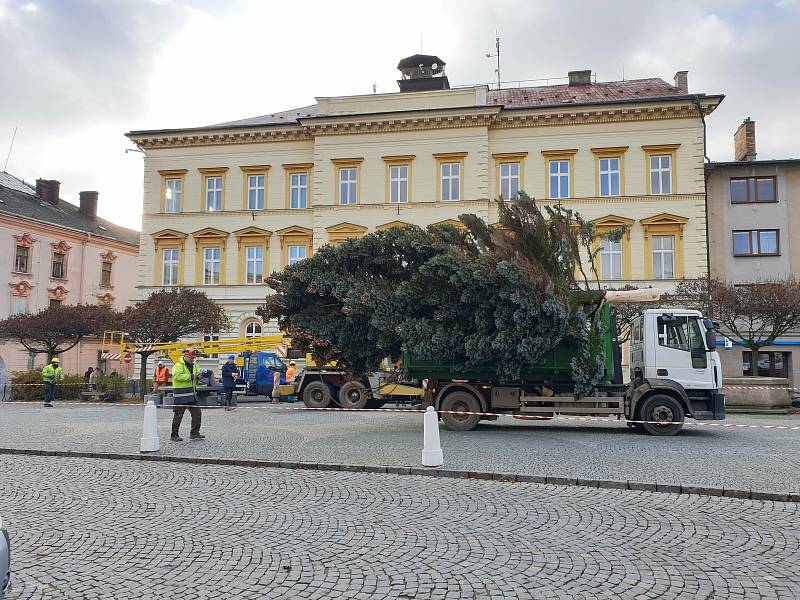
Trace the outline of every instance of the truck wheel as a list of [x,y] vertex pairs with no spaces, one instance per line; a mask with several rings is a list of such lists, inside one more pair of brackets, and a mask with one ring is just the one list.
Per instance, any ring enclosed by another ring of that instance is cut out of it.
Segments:
[[452,411],[450,412],[441,412],[441,419],[447,428],[454,431],[467,431],[473,429],[478,423],[481,417],[475,414],[452,414],[462,412],[469,412],[473,413],[480,412],[481,408],[475,397],[467,392],[458,391],[448,394],[443,400],[440,407],[440,411]]
[[328,408],[333,400],[333,396],[330,387],[323,381],[313,381],[306,386],[303,392],[303,401],[306,406],[310,408]]
[[350,381],[343,384],[340,389],[338,394],[339,404],[342,408],[349,409],[362,409],[366,407],[369,401],[370,394],[368,389],[361,383],[357,381]]
[[[680,430],[685,419],[684,411],[679,402],[667,395],[658,394],[649,397],[644,402],[639,413],[640,428],[650,435],[663,436],[676,435]],[[659,422],[670,423],[662,425],[658,424]]]

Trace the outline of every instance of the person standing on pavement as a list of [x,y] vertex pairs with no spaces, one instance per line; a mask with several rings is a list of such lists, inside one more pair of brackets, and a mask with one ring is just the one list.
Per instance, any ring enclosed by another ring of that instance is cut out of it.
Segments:
[[221,376],[224,392],[224,410],[229,411],[236,409],[236,402],[233,395],[236,380],[239,374],[238,367],[235,363],[235,355],[229,355],[227,361],[223,366],[221,370]]
[[184,350],[182,359],[173,366],[172,373],[172,384],[174,401],[171,440],[178,442],[183,441],[179,434],[180,425],[185,411],[189,410],[191,418],[190,440],[201,440],[205,438],[200,432],[202,418],[196,395],[197,380],[199,379],[199,370],[195,362],[195,353],[193,348],[189,347]]
[[63,369],[59,366],[60,360],[58,357],[53,357],[50,363],[44,366],[42,370],[42,378],[45,386],[44,395],[44,407],[53,407],[52,401],[55,399],[57,385],[63,381],[64,377]]
[[100,373],[100,368],[93,370],[89,377],[89,391],[95,391],[96,389],[97,379]]
[[273,380],[272,399],[272,403],[276,403],[276,404],[280,402],[280,383],[281,371],[276,368],[273,368]]
[[169,384],[170,373],[169,368],[165,366],[163,361],[159,360],[154,372],[153,385],[153,392],[158,393]]

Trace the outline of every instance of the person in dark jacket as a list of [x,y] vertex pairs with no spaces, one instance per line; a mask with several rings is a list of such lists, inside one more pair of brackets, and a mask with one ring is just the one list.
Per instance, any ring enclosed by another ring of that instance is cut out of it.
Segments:
[[224,409],[227,411],[236,410],[236,403],[233,393],[236,379],[238,378],[239,373],[237,365],[235,363],[235,355],[229,355],[227,361],[223,366],[221,372],[221,376],[224,392]]

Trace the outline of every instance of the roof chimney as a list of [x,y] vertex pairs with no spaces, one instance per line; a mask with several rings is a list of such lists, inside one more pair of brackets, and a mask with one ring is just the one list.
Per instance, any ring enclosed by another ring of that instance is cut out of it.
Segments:
[[591,70],[582,70],[580,71],[572,71],[568,72],[569,84],[570,86],[591,84]]
[[36,194],[40,199],[49,203],[54,206],[58,206],[59,202],[60,188],[60,182],[56,180],[52,180],[36,179]]
[[688,71],[677,71],[674,77],[674,86],[683,92],[684,94],[688,94]]
[[755,122],[748,116],[738,128],[734,135],[734,159],[737,161],[752,161],[756,160]]
[[92,220],[96,220],[97,212],[98,197],[99,195],[97,191],[81,191],[79,194],[79,210],[80,214]]

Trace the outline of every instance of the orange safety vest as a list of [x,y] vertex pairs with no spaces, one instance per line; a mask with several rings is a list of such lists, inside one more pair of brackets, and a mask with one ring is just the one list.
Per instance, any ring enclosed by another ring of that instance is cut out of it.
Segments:
[[165,366],[157,367],[155,373],[155,381],[159,384],[168,383],[169,379],[169,369]]
[[296,375],[297,370],[295,366],[290,365],[287,369],[286,374],[286,379],[287,383],[289,383],[293,381]]

